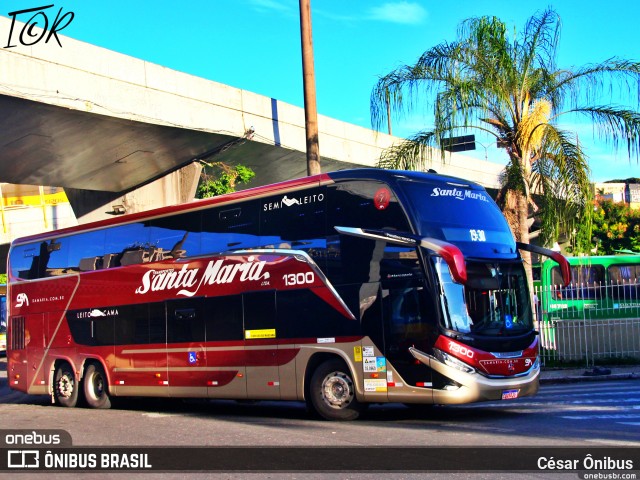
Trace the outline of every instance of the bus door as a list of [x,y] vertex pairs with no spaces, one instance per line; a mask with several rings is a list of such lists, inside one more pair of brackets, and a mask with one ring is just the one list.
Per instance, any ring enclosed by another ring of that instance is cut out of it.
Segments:
[[[407,387],[432,388],[433,384],[432,370],[414,358],[409,351],[410,346],[424,352],[431,352],[430,347],[435,340],[432,325],[428,320],[424,306],[425,292],[423,287],[415,280],[402,286],[398,285],[382,290],[385,346],[384,350],[387,362],[392,366],[401,378],[389,378],[390,385]],[[395,388],[389,387],[390,401]]]
[[[384,344],[383,350],[387,367],[388,396],[391,401],[396,393],[406,392],[406,387],[432,388],[433,384],[432,370],[414,358],[408,349],[412,347],[429,354],[437,336],[436,313],[432,295],[429,295],[417,250],[410,246],[389,244],[385,246],[380,265],[380,283],[382,303],[382,316]],[[430,396],[430,391],[425,391],[426,396]]]
[[204,297],[171,300],[166,302],[167,326],[167,363],[169,392],[170,396],[189,397],[207,397],[209,376],[207,369],[207,354],[205,346],[205,324]]
[[249,399],[280,399],[280,383],[278,346],[279,340],[276,322],[276,301],[275,291],[243,293],[244,338],[246,365],[247,394]]

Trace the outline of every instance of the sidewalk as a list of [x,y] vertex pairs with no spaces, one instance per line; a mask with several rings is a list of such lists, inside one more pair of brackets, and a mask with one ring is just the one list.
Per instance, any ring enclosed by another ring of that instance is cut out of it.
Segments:
[[585,381],[612,380],[627,379],[640,379],[640,365],[630,365],[632,366],[610,367],[590,367],[562,369],[560,368],[542,369],[540,380],[541,383],[563,383]]

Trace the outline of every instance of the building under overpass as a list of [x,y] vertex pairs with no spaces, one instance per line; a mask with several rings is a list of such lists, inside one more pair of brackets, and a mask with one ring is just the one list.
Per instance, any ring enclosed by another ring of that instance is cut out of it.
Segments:
[[[301,108],[243,90],[186,74],[72,39],[61,36],[62,48],[55,42],[0,49],[0,183],[63,186],[80,223],[105,217],[114,205],[122,205],[127,213],[191,200],[199,177],[199,160],[220,161],[230,165],[243,164],[257,172],[251,187],[306,175],[304,112]],[[319,116],[321,165],[324,171],[375,165],[382,151],[401,139],[326,117]],[[443,164],[435,159],[433,168],[440,172],[473,180],[489,188],[496,188],[502,166],[452,153]],[[0,31],[9,31],[11,20],[0,16]]]

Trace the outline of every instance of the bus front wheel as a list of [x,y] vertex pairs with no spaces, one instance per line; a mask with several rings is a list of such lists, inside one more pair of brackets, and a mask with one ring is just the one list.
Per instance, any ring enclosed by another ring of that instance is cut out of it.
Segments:
[[54,396],[54,400],[57,405],[68,407],[75,407],[78,400],[78,386],[74,372],[68,363],[61,363],[56,369],[54,375],[54,388],[53,392]]
[[91,363],[86,369],[83,382],[85,399],[88,405],[93,408],[108,409],[111,405],[111,401],[108,392],[108,382],[102,366]]
[[356,399],[355,386],[350,371],[342,361],[335,359],[326,361],[318,366],[311,377],[310,386],[310,402],[314,410],[322,417],[329,420],[340,420],[345,421],[357,419],[364,406]]

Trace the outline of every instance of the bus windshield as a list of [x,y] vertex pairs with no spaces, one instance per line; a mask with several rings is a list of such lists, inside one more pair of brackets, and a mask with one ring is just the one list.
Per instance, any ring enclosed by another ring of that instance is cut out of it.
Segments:
[[518,263],[492,263],[468,262],[469,280],[464,286],[453,281],[448,266],[441,257],[432,257],[432,262],[440,282],[440,301],[443,313],[443,327],[459,333],[489,336],[510,336],[526,334],[533,328],[532,314],[529,307],[527,282],[523,266]]
[[439,239],[455,244],[466,257],[513,259],[517,256],[515,242],[503,215],[484,189],[460,184],[447,183],[444,189],[442,183],[436,185],[428,182],[402,181],[401,184],[407,195],[414,210],[417,232],[420,236]]

